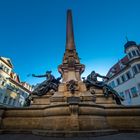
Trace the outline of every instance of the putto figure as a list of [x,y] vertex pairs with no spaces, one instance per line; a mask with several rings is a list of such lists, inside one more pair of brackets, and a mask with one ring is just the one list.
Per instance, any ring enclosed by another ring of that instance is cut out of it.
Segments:
[[90,88],[94,86],[99,88],[103,88],[104,95],[105,97],[109,97],[109,94],[113,94],[114,99],[115,99],[117,104],[121,104],[121,101],[123,101],[123,98],[111,87],[106,84],[104,84],[106,83],[102,81],[98,81],[97,78],[99,77],[104,79],[108,79],[108,77],[104,76],[103,76],[99,74],[94,71],[92,71],[87,77],[87,79],[84,79],[84,83],[85,83],[88,90],[90,90]]
[[39,77],[37,78],[46,77],[46,80],[40,84],[39,83],[39,87],[38,85],[36,89],[35,87],[35,89],[32,93],[32,94],[40,96],[47,94],[47,92],[48,92],[53,89],[55,91],[59,90],[58,89],[59,84],[61,79],[61,77],[60,77],[56,79],[55,78],[51,73],[51,71],[46,71],[46,74],[42,75],[38,75],[32,74],[33,77]]

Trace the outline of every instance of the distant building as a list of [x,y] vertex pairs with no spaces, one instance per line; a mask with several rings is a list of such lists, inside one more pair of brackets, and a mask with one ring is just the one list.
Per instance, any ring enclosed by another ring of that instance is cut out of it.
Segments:
[[113,66],[112,66],[107,74],[107,75],[110,79],[107,81],[106,81],[108,85],[109,85],[113,88],[125,99],[122,103],[122,104],[127,105],[140,105],[140,46],[135,43],[137,42],[132,41],[128,41],[124,46],[124,48],[126,55]]
[[25,99],[29,94],[31,94],[32,88],[33,87],[25,82],[21,82],[20,80],[20,77],[15,73],[11,70],[13,70],[13,66],[10,59],[9,58],[1,57],[0,58],[0,104],[7,106],[11,106],[20,107],[24,105]]

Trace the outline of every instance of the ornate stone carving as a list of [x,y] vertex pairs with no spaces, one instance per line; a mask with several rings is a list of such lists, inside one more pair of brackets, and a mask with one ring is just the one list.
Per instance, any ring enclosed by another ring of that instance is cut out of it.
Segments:
[[78,85],[77,81],[71,80],[68,82],[67,83],[67,90],[71,92],[73,95],[75,91],[78,90]]

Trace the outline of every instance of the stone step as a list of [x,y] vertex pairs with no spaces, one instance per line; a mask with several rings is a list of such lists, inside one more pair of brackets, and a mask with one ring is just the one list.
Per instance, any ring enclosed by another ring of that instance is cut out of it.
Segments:
[[16,129],[18,130],[14,129],[15,130],[11,129],[13,130],[7,129],[9,130],[5,129],[1,129],[3,130],[0,130],[0,134],[31,134],[43,136],[50,137],[80,137],[78,136],[83,137],[91,137],[91,136],[93,137],[102,136],[115,134],[119,133],[119,131],[115,129],[105,129],[101,130],[85,131],[56,131],[40,130],[28,130]]

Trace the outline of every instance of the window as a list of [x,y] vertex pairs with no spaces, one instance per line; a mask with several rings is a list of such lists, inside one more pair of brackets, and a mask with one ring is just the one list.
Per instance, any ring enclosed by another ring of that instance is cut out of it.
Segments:
[[16,99],[13,99],[13,105],[17,104],[16,103]]
[[3,102],[5,105],[7,101],[7,98],[9,97],[5,96]]
[[111,83],[111,87],[114,88],[115,86],[115,82],[113,80]]
[[126,92],[125,93],[126,99],[130,99],[131,97],[129,89],[124,91]]
[[123,98],[124,98],[124,94],[125,93],[121,92],[118,94]]
[[3,80],[1,84],[3,87],[5,84],[5,82]]
[[140,64],[137,64],[137,66],[140,73]]
[[140,54],[138,50],[137,49],[136,51],[139,56]]
[[131,74],[129,70],[126,74],[127,79],[128,81],[131,77]]
[[125,90],[125,100],[127,105],[131,105],[132,103],[132,99],[131,98],[133,97],[131,97],[129,89],[127,90]]
[[3,69],[4,65],[2,63],[0,66],[0,69],[4,70]]
[[14,80],[16,80],[16,74],[14,77]]
[[136,65],[132,67],[132,69],[134,73],[135,74],[139,73],[138,72]]
[[125,82],[125,76],[123,75],[121,76],[122,82]]
[[111,83],[107,84],[110,86],[111,86]]
[[2,96],[2,95],[1,91],[0,94],[0,100]]
[[140,96],[140,83],[138,83],[138,90]]
[[12,102],[12,98],[10,96],[8,103],[10,106]]
[[117,85],[120,85],[120,79],[118,78],[115,80],[117,81]]
[[7,73],[9,73],[9,69],[7,67],[6,72]]
[[136,52],[133,50],[132,52],[133,56],[136,56]]
[[24,98],[27,98],[28,97],[28,93],[25,93],[24,96]]
[[107,85],[111,86],[110,87],[114,88],[115,86],[115,82],[113,81]]
[[137,97],[138,96],[136,87],[132,87],[131,89],[132,97]]
[[23,106],[23,103],[21,102],[19,102],[19,106]]
[[132,57],[132,56],[130,52],[128,53],[130,60]]
[[24,97],[25,95],[23,91],[21,95]]

